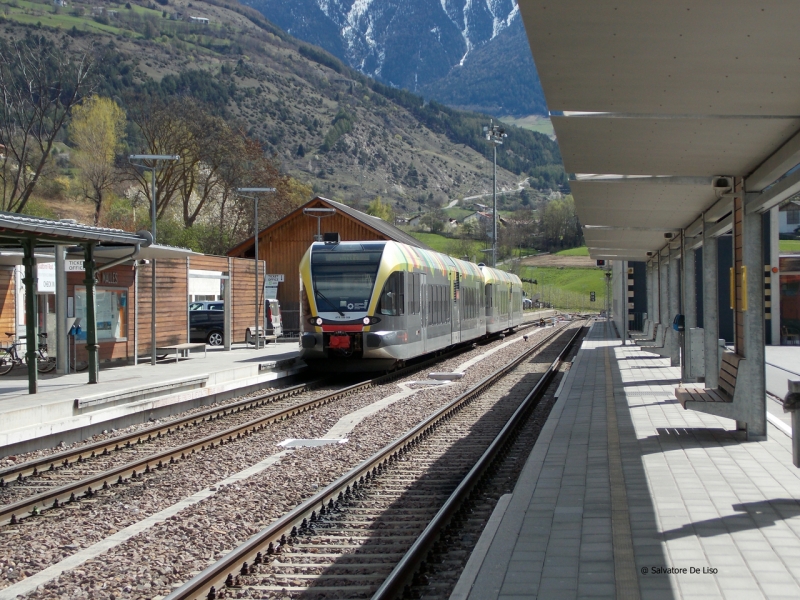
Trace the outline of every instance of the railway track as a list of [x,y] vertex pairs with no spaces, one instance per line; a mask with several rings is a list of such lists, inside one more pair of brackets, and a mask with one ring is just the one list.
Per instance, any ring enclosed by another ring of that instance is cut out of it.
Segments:
[[0,524],[15,523],[22,519],[82,498],[92,498],[99,489],[108,490],[151,472],[177,462],[199,451],[209,450],[259,432],[269,425],[295,416],[355,393],[405,376],[468,350],[468,345],[417,363],[400,370],[297,402],[297,396],[311,396],[311,390],[320,386],[321,382],[302,384],[203,411],[120,436],[44,457],[2,470],[0,476],[6,489],[0,490],[0,496],[5,502],[0,508]]
[[[439,535],[509,441],[531,407],[535,405],[582,329],[575,332],[559,328],[506,366],[488,376],[395,441],[267,527],[169,595],[167,600],[184,600],[197,598],[314,596],[394,598],[401,595],[430,550],[434,549]],[[542,373],[543,364],[528,361],[534,354],[558,354]],[[569,338],[564,348],[552,349],[563,338]],[[531,392],[530,379],[539,379]]]

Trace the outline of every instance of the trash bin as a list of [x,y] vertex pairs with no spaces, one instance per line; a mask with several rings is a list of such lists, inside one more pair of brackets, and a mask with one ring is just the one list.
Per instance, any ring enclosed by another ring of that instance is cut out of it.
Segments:
[[71,360],[71,356],[76,356],[75,341],[76,336],[79,336],[82,332],[80,325],[81,323],[81,318],[71,317],[67,319],[68,332],[67,357],[66,374],[69,374],[71,370],[76,371],[72,366],[73,361]]

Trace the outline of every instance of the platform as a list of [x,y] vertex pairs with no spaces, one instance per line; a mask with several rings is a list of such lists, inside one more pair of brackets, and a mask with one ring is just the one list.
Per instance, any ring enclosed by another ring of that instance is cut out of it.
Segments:
[[243,345],[226,352],[221,348],[209,348],[206,356],[199,352],[177,363],[173,358],[160,361],[154,367],[149,362],[135,366],[117,366],[100,369],[100,383],[89,385],[86,372],[64,375],[40,374],[38,394],[27,394],[27,379],[24,369],[17,369],[0,379],[0,456],[84,439],[105,429],[117,428],[152,419],[162,418],[186,409],[222,400],[260,388],[271,381],[298,373],[304,365],[299,358],[299,348],[296,342],[272,344],[258,350]]
[[512,495],[499,503],[450,600],[589,598],[669,599],[676,598],[777,599],[800,598],[800,473],[792,464],[791,439],[770,423],[767,441],[747,442],[732,421],[681,408],[672,393],[680,378],[679,368],[669,367],[669,361],[613,339],[604,322],[597,322],[584,341],[547,422],[525,466]]

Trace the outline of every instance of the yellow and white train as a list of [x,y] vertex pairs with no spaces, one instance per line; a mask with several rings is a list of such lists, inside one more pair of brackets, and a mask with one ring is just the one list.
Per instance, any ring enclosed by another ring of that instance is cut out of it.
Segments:
[[496,333],[511,329],[522,322],[522,288],[520,279],[513,274],[400,243],[383,241],[313,243],[300,263],[301,295],[301,355],[309,365],[333,371],[382,371],[400,366],[407,360]]

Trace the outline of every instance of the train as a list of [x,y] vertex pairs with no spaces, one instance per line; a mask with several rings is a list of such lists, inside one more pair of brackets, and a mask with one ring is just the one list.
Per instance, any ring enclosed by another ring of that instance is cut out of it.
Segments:
[[301,356],[306,363],[320,370],[338,372],[387,371],[402,367],[408,360],[512,329],[522,323],[523,293],[521,280],[515,275],[483,265],[456,259],[447,255],[392,241],[338,241],[338,236],[333,236],[333,241],[315,242],[310,246],[300,263],[300,296]]

